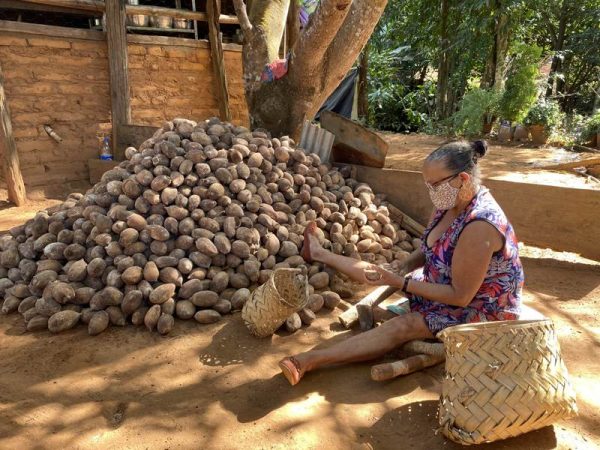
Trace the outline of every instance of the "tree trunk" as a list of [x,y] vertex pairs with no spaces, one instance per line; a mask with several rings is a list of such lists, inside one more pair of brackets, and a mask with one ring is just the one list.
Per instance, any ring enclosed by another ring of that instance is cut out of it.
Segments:
[[[565,37],[569,16],[569,4],[568,0],[563,0],[559,20],[559,25],[553,50],[556,53],[561,52],[564,48]],[[552,64],[549,76],[552,84],[547,88],[546,96],[556,96],[562,89],[564,82],[556,75],[560,74],[562,67],[562,55],[555,55],[553,58]]]
[[443,119],[447,117],[446,112],[446,107],[448,99],[449,81],[450,72],[449,67],[450,60],[449,55],[450,51],[449,46],[450,43],[449,38],[448,21],[449,11],[449,0],[441,0],[440,9],[440,15],[441,19],[440,28],[440,53],[438,69],[437,91],[436,106],[437,115],[439,119]]
[[368,123],[368,73],[369,51],[369,44],[367,44],[361,54],[359,62],[358,89],[358,117]]
[[[278,48],[289,5],[289,1],[254,0],[248,17],[243,0],[234,0],[234,4],[245,38],[243,57],[246,97],[250,114],[252,128],[265,128],[275,135],[289,135],[297,139],[305,120],[312,119],[322,104],[344,78],[365,45],[384,10],[387,0],[323,0],[298,38],[291,51],[287,74],[281,79],[264,83],[259,80],[265,65],[273,61],[271,48],[275,40]],[[278,4],[281,14],[265,13],[264,9],[271,7],[273,3]]]
[[492,47],[487,59],[480,86],[483,90],[494,87],[497,89],[502,89],[504,85],[504,81],[506,56],[508,50],[509,36],[509,19],[501,0],[495,0],[494,4],[495,16],[491,29],[493,40]]

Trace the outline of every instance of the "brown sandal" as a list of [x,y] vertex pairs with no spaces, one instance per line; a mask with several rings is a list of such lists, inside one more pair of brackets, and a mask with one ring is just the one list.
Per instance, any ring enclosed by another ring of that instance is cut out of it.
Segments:
[[292,386],[296,385],[300,380],[302,376],[299,362],[292,355],[283,359],[279,362],[279,366],[283,374]]
[[314,234],[317,229],[317,225],[315,221],[311,221],[305,228],[303,235],[304,237],[303,246],[301,251],[301,255],[307,263],[312,263],[312,257],[310,253],[309,235]]

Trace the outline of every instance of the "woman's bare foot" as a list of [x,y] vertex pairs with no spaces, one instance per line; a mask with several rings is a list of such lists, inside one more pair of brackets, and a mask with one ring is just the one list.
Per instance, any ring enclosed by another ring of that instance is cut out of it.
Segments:
[[290,356],[283,359],[279,362],[279,366],[283,374],[292,386],[296,385],[301,379],[305,372],[301,364],[296,357]]
[[322,246],[319,243],[317,236],[316,237],[317,226],[316,222],[310,222],[306,227],[304,233],[304,240],[301,255],[305,260],[306,262],[319,261],[320,255],[322,254],[323,250]]

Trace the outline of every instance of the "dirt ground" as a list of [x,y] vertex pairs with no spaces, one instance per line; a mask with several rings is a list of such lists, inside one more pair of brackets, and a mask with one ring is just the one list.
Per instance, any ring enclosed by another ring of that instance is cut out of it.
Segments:
[[[155,449],[239,449],[387,449],[408,448],[427,450],[464,448],[446,440],[437,431],[437,400],[441,391],[442,365],[380,384],[370,379],[370,363],[321,370],[307,375],[299,385],[291,388],[279,372],[276,362],[284,356],[331,344],[358,332],[342,330],[335,317],[342,311],[322,312],[312,326],[291,335],[280,333],[263,341],[250,336],[237,313],[212,326],[177,320],[174,331],[166,338],[132,326],[111,329],[97,337],[89,337],[84,326],[56,336],[46,332],[26,333],[21,315],[0,316],[0,449]],[[573,255],[523,246],[522,255],[526,276],[525,302],[555,320],[564,358],[578,396],[579,417],[509,440],[486,445],[485,449],[600,449],[600,399],[596,394],[600,369],[600,263]],[[402,163],[392,150],[388,164],[418,170],[422,157],[443,140],[437,138],[396,136],[395,149],[402,149]],[[506,171],[525,162],[550,155],[533,150],[500,149],[519,156],[507,161],[495,156],[495,145],[482,168],[486,174]],[[0,232],[23,222],[41,208],[57,203],[60,195],[54,199],[33,201],[27,207],[13,208],[0,204]],[[357,286],[355,300],[367,292]]]
[[[97,337],[90,337],[83,326],[59,335],[26,333],[20,315],[2,316],[0,322],[0,448],[13,449],[99,448],[108,449],[187,448],[327,449],[461,449],[436,433],[436,412],[442,377],[441,366],[383,383],[370,380],[370,364],[358,364],[310,373],[297,387],[291,387],[279,373],[277,362],[283,356],[338,341],[354,333],[341,330],[335,318],[340,311],[320,315],[313,325],[293,335],[280,334],[261,341],[250,336],[237,313],[210,327],[178,320],[174,332],[166,338],[132,326],[111,329]],[[524,262],[527,279],[525,302],[555,319],[563,354],[578,395],[580,417],[513,439],[485,446],[489,449],[600,449],[600,399],[593,393],[598,386],[600,333],[600,264],[568,256],[525,248]]]
[[[483,176],[501,179],[550,185],[589,189],[600,189],[600,183],[571,171],[550,171],[537,168],[542,165],[555,164],[574,161],[591,156],[591,154],[570,152],[563,149],[549,146],[541,147],[534,147],[524,144],[501,144],[493,140],[488,140],[488,152],[485,157],[480,160],[480,166]],[[427,155],[433,150],[450,139],[444,137],[419,134],[405,135],[401,134],[381,133],[382,137],[390,144],[386,161],[386,167],[398,169],[421,171],[422,164]]]

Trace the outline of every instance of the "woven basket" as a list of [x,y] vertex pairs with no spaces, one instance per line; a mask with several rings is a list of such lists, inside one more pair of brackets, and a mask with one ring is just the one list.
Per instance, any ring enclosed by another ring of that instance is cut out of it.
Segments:
[[568,418],[577,414],[575,394],[568,378],[568,372],[561,358],[559,345],[552,321],[545,319],[526,321],[504,321],[461,325],[445,329],[437,335],[445,344],[446,358],[445,375],[439,409],[439,420],[443,434],[450,439],[461,444],[478,444],[512,437],[547,426],[558,420]]
[[308,301],[308,284],[307,277],[298,269],[281,268],[274,271],[267,282],[255,289],[251,296],[242,309],[242,318],[251,333],[258,337],[266,337],[272,335],[285,321],[289,316],[305,307]]

